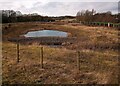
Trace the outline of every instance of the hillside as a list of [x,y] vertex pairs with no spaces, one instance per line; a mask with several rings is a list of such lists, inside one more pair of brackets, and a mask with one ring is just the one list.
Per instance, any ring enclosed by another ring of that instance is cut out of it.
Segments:
[[[54,22],[50,23],[48,23],[32,22],[26,23],[22,22],[24,23],[19,23],[3,24],[3,37],[2,50],[3,58],[2,56],[3,76],[3,84],[118,84],[118,36],[118,30],[114,28],[100,27],[93,27],[72,23],[66,23],[66,24]],[[15,38],[29,30],[43,30],[41,29],[46,29],[59,30],[71,33],[71,37],[77,37],[77,40],[72,44],[59,47],[53,47],[45,45],[39,45],[34,43],[32,44],[20,44],[20,61],[18,64],[16,61],[16,44],[11,42],[6,41],[9,38]],[[41,68],[40,61],[40,46],[43,46],[43,52],[44,56],[43,61],[43,68]],[[78,49],[80,52],[80,70],[78,70],[77,63],[77,54]]]

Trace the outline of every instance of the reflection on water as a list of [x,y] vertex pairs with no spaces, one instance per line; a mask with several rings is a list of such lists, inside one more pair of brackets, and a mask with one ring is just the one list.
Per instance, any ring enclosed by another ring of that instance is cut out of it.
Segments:
[[54,30],[40,30],[38,31],[31,31],[24,35],[26,37],[50,37],[48,36],[53,37],[67,37],[67,32],[60,31]]

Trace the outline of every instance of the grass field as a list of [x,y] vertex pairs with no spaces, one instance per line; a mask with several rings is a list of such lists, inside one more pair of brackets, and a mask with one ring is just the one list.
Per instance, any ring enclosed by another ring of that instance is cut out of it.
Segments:
[[[16,23],[8,25],[9,24],[3,24],[3,36],[2,51],[2,55],[3,79],[3,84],[118,84],[118,53],[118,38],[119,38],[118,34],[118,30],[114,28],[100,27],[92,27],[76,24],[72,24],[50,23],[45,23],[31,22],[29,23]],[[20,61],[18,64],[16,61],[16,44],[7,41],[8,38],[18,37],[20,35],[25,33],[29,30],[40,30],[43,29],[48,29],[65,31],[71,33],[70,37],[77,37],[77,40],[71,45],[60,47],[53,47],[42,45],[33,44],[31,45],[20,45]],[[43,68],[41,68],[40,61],[40,56],[39,54],[40,50],[40,46],[44,46],[44,57],[43,64],[44,62]],[[81,51],[80,52],[80,71],[78,70],[77,63],[77,50]]]

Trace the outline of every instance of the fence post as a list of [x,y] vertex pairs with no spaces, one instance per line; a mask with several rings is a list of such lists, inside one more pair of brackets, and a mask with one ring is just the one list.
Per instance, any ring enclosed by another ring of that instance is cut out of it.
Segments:
[[40,47],[41,57],[40,55],[41,59],[40,62],[41,60],[41,68],[43,68],[43,47]]
[[80,69],[80,51],[77,51],[77,67],[79,71]]
[[17,62],[19,62],[19,41],[17,41]]

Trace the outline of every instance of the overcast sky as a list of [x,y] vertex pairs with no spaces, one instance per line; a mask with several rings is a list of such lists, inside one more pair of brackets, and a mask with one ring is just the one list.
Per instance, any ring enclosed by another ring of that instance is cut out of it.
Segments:
[[75,16],[78,11],[84,10],[88,9],[89,10],[95,9],[97,13],[98,12],[102,12],[111,11],[113,13],[118,13],[118,4],[119,0],[103,0],[105,1],[97,0],[0,0],[0,10],[11,10],[20,11],[24,14],[33,13],[37,13],[41,15],[54,16],[58,16],[71,15]]

